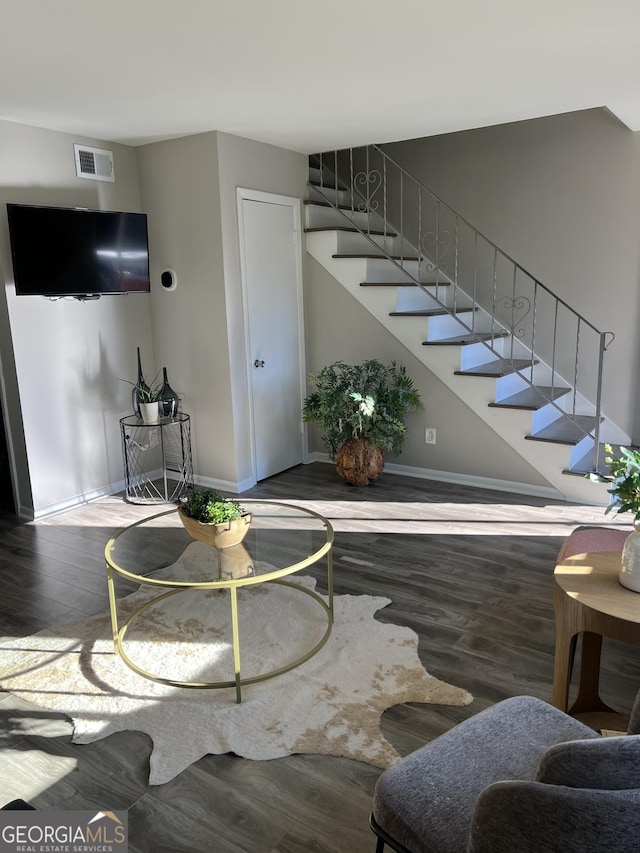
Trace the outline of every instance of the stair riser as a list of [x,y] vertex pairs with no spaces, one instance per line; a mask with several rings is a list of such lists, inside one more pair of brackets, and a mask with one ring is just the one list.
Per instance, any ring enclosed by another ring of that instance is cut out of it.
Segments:
[[470,313],[464,315],[462,319],[465,325],[456,318],[448,315],[429,318],[428,325],[428,332],[426,340],[431,341],[435,341],[470,334],[469,330],[472,326],[472,322],[475,318],[475,324],[474,331],[478,333],[488,332],[490,329],[489,321],[485,318],[478,316],[474,317]]
[[356,233],[350,233],[338,232],[338,253],[343,254],[369,254],[381,251],[394,255],[403,253],[407,254],[411,251],[410,247],[404,245],[400,238],[388,237],[376,235],[366,236]]
[[481,343],[464,346],[461,351],[459,368],[463,370],[470,369],[498,360],[499,355],[509,356],[510,352],[510,340],[495,338],[493,346],[494,354],[485,344]]
[[513,374],[500,378],[496,383],[496,401],[503,400],[529,388],[529,382],[535,384],[542,386],[547,384],[543,380],[544,375],[548,372],[545,365],[539,364],[533,365],[533,372],[530,370],[523,372],[528,382],[517,374]]
[[572,448],[570,456],[570,466],[576,464],[588,454],[591,454],[595,445],[594,438],[587,436]]
[[384,222],[377,216],[350,210],[340,212],[330,208],[312,205],[307,205],[306,210],[306,221],[307,227],[348,227],[353,224],[365,232],[370,230],[384,231]]
[[334,179],[333,172],[328,169],[326,165],[325,165],[322,170],[317,166],[310,166],[308,172],[309,181],[316,183],[321,181],[321,177],[323,182],[330,185],[334,185]]
[[[562,413],[590,416],[594,416],[594,406],[578,394],[575,398],[572,392],[561,399],[555,401],[556,406],[550,405],[544,407],[535,412],[532,417],[532,431],[534,434],[563,417]],[[575,401],[575,413],[573,409]]]
[[432,309],[436,310],[444,304],[448,307],[452,307],[453,303],[452,294],[452,288],[440,288],[437,300],[435,294],[435,288],[425,291],[417,287],[398,287],[396,290],[396,311],[428,310]]
[[352,202],[352,197],[350,192],[333,190],[327,187],[323,188],[317,187],[310,185],[308,195],[310,199],[324,202],[328,201],[333,204],[343,204],[351,206]]
[[[419,268],[417,261],[394,262],[384,259],[368,259],[366,279],[370,281],[409,281],[417,278],[422,281],[449,283],[447,278],[441,275],[436,278],[436,274],[426,261],[421,261]],[[403,271],[409,274],[404,275]]]

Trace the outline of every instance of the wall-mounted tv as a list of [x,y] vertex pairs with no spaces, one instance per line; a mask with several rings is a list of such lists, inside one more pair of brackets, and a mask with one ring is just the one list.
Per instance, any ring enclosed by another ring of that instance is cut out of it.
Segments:
[[7,210],[16,295],[94,297],[106,294],[119,294],[150,291],[147,226],[146,214],[12,204],[7,204]]

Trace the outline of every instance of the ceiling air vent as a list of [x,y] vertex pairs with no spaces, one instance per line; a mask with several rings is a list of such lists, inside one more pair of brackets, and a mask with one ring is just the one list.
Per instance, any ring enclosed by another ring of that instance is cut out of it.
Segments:
[[115,180],[114,173],[113,152],[108,150],[74,144],[75,159],[76,165],[76,173],[78,177],[87,179],[114,182]]

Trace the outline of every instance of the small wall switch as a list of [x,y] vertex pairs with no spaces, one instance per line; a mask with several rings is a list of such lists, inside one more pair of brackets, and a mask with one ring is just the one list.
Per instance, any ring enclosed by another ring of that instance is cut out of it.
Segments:
[[436,444],[436,428],[425,428],[425,444]]

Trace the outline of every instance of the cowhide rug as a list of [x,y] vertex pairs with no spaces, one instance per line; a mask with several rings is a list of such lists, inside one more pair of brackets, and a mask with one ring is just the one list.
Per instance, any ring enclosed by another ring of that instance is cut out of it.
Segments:
[[[416,634],[409,628],[378,622],[373,615],[391,600],[367,595],[336,595],[334,599],[335,622],[328,642],[315,656],[299,667],[271,680],[242,687],[242,704],[236,704],[234,688],[212,689],[175,688],[155,683],[132,672],[114,652],[109,614],[51,628],[27,638],[0,640],[0,687],[41,707],[66,714],[73,721],[75,743],[89,743],[121,730],[142,730],[152,738],[149,784],[166,783],[203,755],[231,752],[255,760],[271,759],[295,753],[316,753],[344,756],[382,768],[391,765],[399,756],[380,731],[380,717],[387,707],[407,702],[465,705],[473,699],[468,693],[427,674],[418,657]],[[226,590],[182,592],[149,609],[128,633],[125,643],[130,658],[155,674],[181,680],[216,681],[233,679],[229,594]],[[243,588],[238,593],[241,642],[241,672],[245,678],[298,658],[323,635],[327,619],[319,605],[308,596],[282,585],[265,584]],[[123,614],[128,614],[158,591],[142,588],[118,602]],[[300,584],[315,590],[315,581],[307,576],[294,579]],[[191,543],[192,557],[203,558],[200,543]]]

